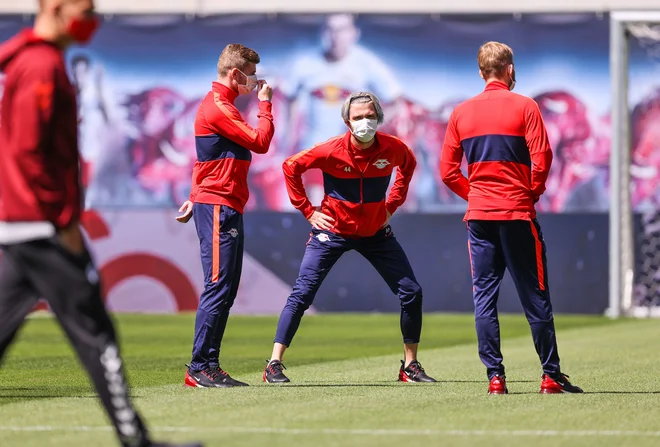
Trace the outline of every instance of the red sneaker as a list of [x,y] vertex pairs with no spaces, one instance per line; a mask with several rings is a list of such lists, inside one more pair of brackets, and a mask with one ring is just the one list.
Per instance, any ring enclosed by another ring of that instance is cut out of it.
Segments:
[[188,366],[185,377],[184,384],[186,387],[203,388],[226,388],[238,386],[248,386],[248,384],[231,378],[228,373],[227,373],[219,367],[212,368],[210,367],[200,371],[192,371]]
[[412,361],[408,366],[409,367],[404,368],[404,362],[402,359],[398,380],[400,382],[437,382],[437,380],[427,375],[424,369],[421,365],[417,360]]
[[560,373],[559,375],[553,378],[546,374],[542,375],[542,381],[540,391],[541,394],[548,394],[571,393],[583,393],[583,390],[580,388],[571,384],[568,379],[568,376]]
[[508,390],[506,384],[505,376],[494,375],[490,381],[488,394],[508,394]]

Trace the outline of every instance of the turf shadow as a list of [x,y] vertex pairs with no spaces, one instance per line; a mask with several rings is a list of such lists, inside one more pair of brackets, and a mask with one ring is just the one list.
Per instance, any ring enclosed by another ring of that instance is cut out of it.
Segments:
[[[660,394],[660,391],[586,391],[580,394],[590,394],[594,395],[599,394],[607,394],[638,395],[653,395]],[[514,395],[537,394],[541,394],[537,391],[530,391],[528,392],[510,392],[507,394]]]
[[[292,383],[280,384],[281,386],[288,387],[317,388],[328,387],[386,387],[401,386],[403,382],[391,381],[393,382],[371,383],[305,383],[301,384],[297,383]],[[482,384],[487,382],[480,380],[438,380],[435,384],[468,383],[477,383]],[[528,380],[520,380],[516,381],[509,381],[506,383],[533,383],[536,381]],[[431,385],[432,383],[422,384],[422,386],[427,385]]]
[[280,384],[281,387],[290,388],[313,388],[336,387],[340,388],[345,387],[393,387],[398,386],[399,382],[389,382],[387,383],[361,383],[363,384],[349,383],[344,384],[336,383],[337,384],[330,383],[322,384],[324,383],[314,384]]
[[34,399],[41,399],[64,398],[89,399],[97,399],[97,396],[93,395],[70,395],[52,394],[48,395],[44,394],[38,395],[37,394],[31,395],[18,395],[16,394],[12,395],[8,395],[0,394],[0,402],[4,399],[13,399],[20,400],[27,399],[25,400]]
[[636,395],[649,395],[660,394],[660,391],[656,390],[648,391],[629,391],[613,390],[611,391],[585,391],[584,394],[613,394]]
[[[98,399],[97,394],[86,387],[0,387],[0,405],[4,405],[25,400],[49,399],[62,398],[89,399]],[[136,399],[136,396],[131,396],[131,399]]]
[[[486,380],[438,380],[439,383],[477,383],[482,384],[486,383],[487,385],[488,381]],[[505,382],[509,384],[514,383],[534,383],[537,381],[529,380],[508,380]]]

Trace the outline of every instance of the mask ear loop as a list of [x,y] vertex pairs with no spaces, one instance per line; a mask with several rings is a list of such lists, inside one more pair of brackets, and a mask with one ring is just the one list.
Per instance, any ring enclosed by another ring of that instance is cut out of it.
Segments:
[[237,72],[238,72],[246,78],[245,80],[245,84],[241,83],[240,84],[237,80],[236,82],[240,85],[247,85],[247,75],[244,74],[240,69],[236,68]]
[[515,86],[516,85],[515,72],[514,65],[512,64],[509,65],[510,69],[508,72],[510,78],[509,89],[512,90]]

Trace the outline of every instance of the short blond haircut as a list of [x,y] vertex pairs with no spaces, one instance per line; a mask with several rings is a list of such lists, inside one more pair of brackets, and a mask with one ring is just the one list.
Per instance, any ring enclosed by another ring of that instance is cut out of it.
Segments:
[[491,41],[482,45],[479,49],[477,59],[480,70],[485,78],[492,76],[499,76],[504,74],[507,66],[513,63],[513,50],[507,45],[499,42]]
[[225,77],[229,71],[234,68],[244,71],[250,63],[258,64],[260,62],[260,58],[257,52],[241,44],[228,44],[219,56],[217,67],[219,77]]

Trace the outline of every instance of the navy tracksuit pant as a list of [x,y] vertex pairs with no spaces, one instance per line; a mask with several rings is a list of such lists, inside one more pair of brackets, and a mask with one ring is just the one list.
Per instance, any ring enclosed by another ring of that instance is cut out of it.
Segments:
[[489,379],[496,375],[505,375],[500,346],[500,332],[497,307],[500,286],[505,270],[508,268],[516,288],[531,330],[535,347],[541,361],[545,373],[553,376],[560,373],[560,368],[552,309],[548,284],[546,260],[546,249],[539,224],[536,219],[530,221],[519,220],[497,221],[472,220],[468,222],[469,239],[468,243],[472,272],[476,327],[477,331],[479,355],[486,368]]
[[274,342],[289,346],[298,328],[304,312],[310,307],[321,284],[333,266],[345,252],[356,250],[370,262],[387,283],[393,293],[398,295],[401,305],[401,313],[400,322],[404,343],[409,344],[419,343],[422,324],[422,290],[415,277],[407,256],[388,225],[373,236],[361,238],[345,238],[330,232],[313,229],[310,236],[295,285],[280,316]]
[[193,215],[200,243],[200,249],[204,278],[204,289],[201,295],[196,316],[194,341],[190,369],[196,371],[219,366],[219,353],[230,310],[236,297],[241,276],[244,248],[243,215],[229,206],[195,203],[193,207]]

